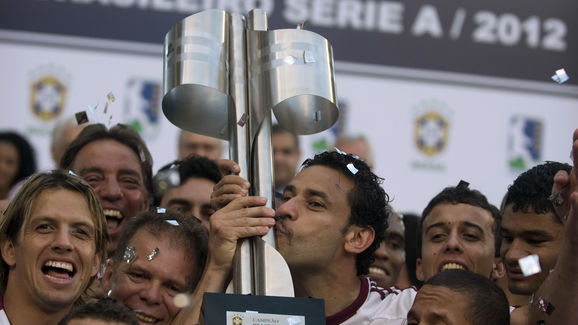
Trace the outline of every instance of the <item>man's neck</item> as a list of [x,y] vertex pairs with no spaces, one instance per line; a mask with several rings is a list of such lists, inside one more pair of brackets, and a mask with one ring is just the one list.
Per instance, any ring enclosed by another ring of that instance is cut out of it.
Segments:
[[348,273],[341,269],[334,268],[329,271],[320,273],[308,272],[299,273],[294,271],[292,274],[296,297],[310,297],[324,299],[325,303],[325,312],[326,316],[331,316],[341,311],[353,303],[358,296],[361,287],[360,278],[356,276],[355,269]]
[[3,299],[5,312],[11,325],[20,325],[37,324],[56,325],[69,312],[72,306],[55,311],[48,311],[42,308],[22,294],[15,292],[18,288],[13,289],[8,285]]

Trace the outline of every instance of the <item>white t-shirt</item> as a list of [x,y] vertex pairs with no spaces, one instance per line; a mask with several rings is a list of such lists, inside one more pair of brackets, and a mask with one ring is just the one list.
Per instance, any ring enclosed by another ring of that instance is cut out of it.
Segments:
[[413,287],[403,290],[392,287],[387,289],[381,288],[368,278],[362,278],[360,293],[354,302],[343,310],[336,314],[326,318],[326,325],[333,325],[341,324],[346,325],[368,325],[372,324],[389,325],[403,325],[417,293],[417,289]]

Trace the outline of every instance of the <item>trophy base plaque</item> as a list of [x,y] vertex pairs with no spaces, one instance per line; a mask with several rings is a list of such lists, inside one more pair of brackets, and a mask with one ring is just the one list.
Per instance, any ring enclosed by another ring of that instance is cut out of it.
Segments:
[[202,309],[205,325],[267,325],[271,324],[280,325],[325,325],[325,319],[324,302],[322,299],[245,295],[233,294],[205,293],[204,296]]

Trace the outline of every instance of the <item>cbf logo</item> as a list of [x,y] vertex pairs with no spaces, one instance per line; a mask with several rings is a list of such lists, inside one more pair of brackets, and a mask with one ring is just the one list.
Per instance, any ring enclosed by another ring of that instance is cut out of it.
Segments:
[[242,325],[243,323],[243,318],[241,316],[237,315],[232,318],[232,324],[235,325]]
[[448,139],[449,124],[447,119],[440,113],[434,110],[429,110],[415,118],[414,129],[414,138],[416,147],[423,153],[428,156],[432,156],[441,152],[446,146]]
[[158,135],[160,108],[161,98],[162,94],[160,82],[137,78],[131,78],[127,83],[126,89],[125,112],[125,117],[126,123],[130,125],[142,135],[146,139],[153,139]]
[[63,110],[65,102],[67,89],[64,83],[57,77],[53,75],[45,75],[32,82],[31,87],[31,92],[30,103],[33,114],[44,121],[49,121],[55,118],[61,114]]
[[518,116],[513,116],[510,120],[509,126],[508,147],[508,163],[511,170],[517,172],[526,170],[532,167],[541,161],[543,141],[543,124],[541,120]]

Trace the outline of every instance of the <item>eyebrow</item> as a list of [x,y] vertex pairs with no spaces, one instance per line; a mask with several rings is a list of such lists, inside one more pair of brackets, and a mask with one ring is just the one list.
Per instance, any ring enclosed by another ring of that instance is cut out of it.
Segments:
[[479,232],[484,233],[484,232],[483,228],[476,224],[468,221],[462,221],[464,222],[460,222],[460,223],[468,228],[474,228],[478,230]]
[[445,226],[445,222],[438,222],[433,224],[432,224],[427,227],[426,228],[424,234],[427,234],[431,229],[436,228],[444,228]]
[[[104,173],[103,169],[99,167],[89,167],[85,168],[82,168],[79,172],[80,176],[81,175],[93,172],[100,173]],[[120,169],[118,174],[125,175],[132,175],[137,177],[138,178],[142,178],[141,175],[138,171],[130,169]]]
[[[483,233],[484,233],[483,228],[476,224],[468,221],[460,221],[459,224],[464,226],[468,228],[474,228]],[[434,224],[430,225],[426,228],[424,233],[428,233],[432,228],[445,228],[446,226],[446,222],[439,222]]]
[[[56,218],[48,216],[41,216],[30,220],[29,225],[31,225],[43,222],[56,223],[58,223],[58,220]],[[78,227],[80,226],[88,228],[90,231],[94,232],[95,227],[91,224],[83,221],[71,221],[70,226]]]
[[316,196],[329,201],[329,196],[325,192],[317,190],[311,189],[306,189],[305,191],[305,195],[308,196]]
[[405,240],[404,236],[397,232],[387,232],[386,230],[385,239],[400,239],[398,240],[403,241]]
[[167,203],[167,205],[176,204],[178,204],[188,206],[192,206],[192,205],[188,200],[180,198],[172,198],[174,199],[170,199]]

